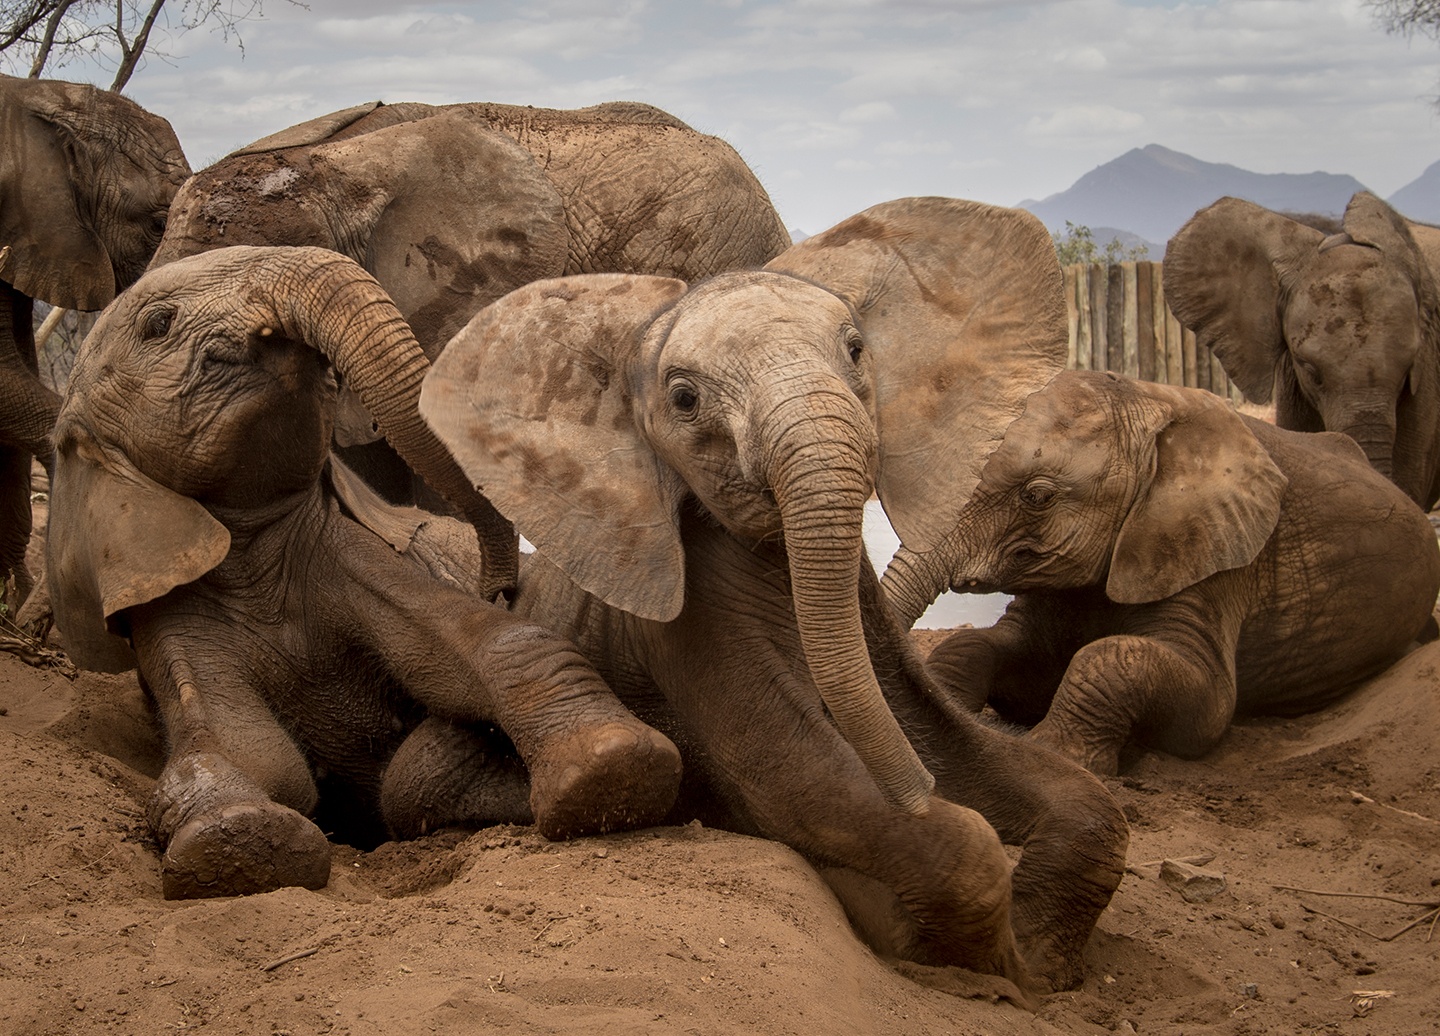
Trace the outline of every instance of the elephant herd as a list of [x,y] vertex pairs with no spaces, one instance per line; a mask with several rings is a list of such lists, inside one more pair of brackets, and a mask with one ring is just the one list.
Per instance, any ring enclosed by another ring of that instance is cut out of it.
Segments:
[[[1440,555],[1425,512],[1440,490],[1440,302],[1426,249],[1438,234],[1359,194],[1333,237],[1231,198],[1198,214],[1169,245],[1166,285],[1175,309],[1253,399],[1276,393],[1278,428],[1243,416],[1209,393],[1063,369],[1068,328],[1051,237],[1029,213],[947,198],[899,198],[793,245],[762,187],[734,150],[657,109],[629,102],[565,111],[487,104],[367,104],[309,121],[247,146],[192,176],[168,124],[118,96],[72,84],[0,77],[0,356],[0,564],[24,592],[31,457],[52,473],[45,576],[26,611],[50,609],[66,651],[84,668],[137,672],[163,727],[168,756],[148,809],[167,897],[229,895],[327,883],[331,834],[356,844],[512,821],[557,839],[692,818],[787,843],[820,868],[870,943],[887,955],[1002,974],[1033,995],[1078,984],[1086,940],[1124,872],[1128,826],[1103,782],[1136,746],[1195,756],[1212,749],[1236,713],[1318,708],[1390,664],[1433,628]],[[59,400],[36,378],[31,300],[103,311]],[[956,630],[922,661],[907,632],[920,613],[947,588],[1015,595],[993,628]],[[876,494],[903,543],[881,580],[865,560],[860,520]]]

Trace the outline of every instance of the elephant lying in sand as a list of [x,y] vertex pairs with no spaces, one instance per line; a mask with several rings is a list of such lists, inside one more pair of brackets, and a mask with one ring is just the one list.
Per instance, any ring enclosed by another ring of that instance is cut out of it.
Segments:
[[31,531],[31,457],[50,463],[50,435],[59,407],[59,398],[39,377],[32,321],[34,299],[67,309],[100,310],[141,273],[160,241],[170,201],[190,171],[170,124],[118,94],[88,85],[0,75],[0,584],[13,573],[19,598],[24,598],[31,583],[23,561]]
[[985,467],[979,485],[944,543],[926,554],[901,547],[882,580],[902,622],[913,621],[944,588],[1016,595],[992,628],[957,631],[932,651],[929,668],[952,694],[976,710],[988,702],[1004,717],[1034,727],[1030,737],[1100,773],[1115,774],[1122,747],[1132,741],[1185,757],[1199,756],[1215,746],[1236,713],[1296,713],[1321,707],[1394,662],[1433,621],[1440,570],[1435,532],[1417,505],[1371,467],[1351,439],[1334,433],[1295,433],[1240,415],[1214,394],[1087,372],[1066,372],[1031,399]]
[[[420,409],[469,474],[539,549],[523,572],[515,609],[573,639],[630,707],[677,742],[686,761],[685,800],[719,825],[780,840],[849,878],[834,882],[858,923],[887,952],[934,964],[960,964],[1057,989],[1080,981],[1082,947],[1121,876],[1128,829],[1102,784],[1058,756],[983,727],[940,695],[887,610],[861,548],[864,503],[876,488],[902,538],[926,543],[959,511],[942,472],[964,485],[1025,396],[1063,364],[1066,333],[1060,271],[1046,230],[1026,213],[931,197],[878,205],[784,252],[763,270],[722,275],[694,286],[662,277],[595,275],[536,282],[487,307],[447,347],[424,384]],[[1025,848],[1013,874],[996,834]]]
[[236,894],[327,881],[330,845],[307,815],[361,844],[449,825],[531,820],[550,838],[655,822],[671,807],[681,764],[674,745],[628,713],[571,644],[479,598],[473,531],[453,520],[386,505],[329,457],[338,372],[357,391],[403,457],[469,511],[477,495],[414,411],[426,361],[408,328],[374,280],[352,261],[328,250],[230,248],[151,270],[102,315],[78,359],[56,430],[56,461],[47,566],[56,619],[74,660],[92,669],[137,666],[162,718],[169,755],[148,812],[163,853],[164,890],[169,897]]
[[[524,283],[561,274],[614,271],[696,279],[726,270],[760,266],[789,245],[789,236],[759,182],[732,147],[649,105],[618,102],[569,111],[480,103],[436,107],[415,103],[363,105],[304,123],[248,146],[196,174],[179,194],[153,265],[218,247],[233,245],[314,245],[345,253],[370,271],[390,295],[430,359],[483,306]],[[412,495],[411,474],[373,434],[369,415],[344,392],[337,439],[343,457],[391,500],[442,506],[435,498]],[[494,591],[511,589],[518,558],[510,526],[493,515],[479,526]]]

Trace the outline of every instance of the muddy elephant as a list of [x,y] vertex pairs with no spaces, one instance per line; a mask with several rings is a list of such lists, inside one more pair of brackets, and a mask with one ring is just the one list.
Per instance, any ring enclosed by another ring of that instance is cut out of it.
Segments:
[[141,273],[161,240],[171,199],[190,171],[170,124],[118,94],[88,85],[0,75],[0,583],[13,575],[21,599],[31,583],[23,561],[31,530],[30,479],[32,456],[50,464],[50,435],[59,406],[59,396],[39,379],[32,321],[33,299],[66,309],[99,310]]
[[1169,387],[1101,373],[1066,372],[1031,399],[990,459],[956,526],[937,549],[922,554],[901,547],[882,582],[902,623],[912,622],[942,589],[1013,593],[1014,599],[992,628],[957,631],[933,650],[928,663],[938,681],[973,710],[988,703],[1004,718],[1034,727],[1029,737],[1104,775],[1116,773],[1122,748],[1132,743],[1194,758],[1214,748],[1236,714],[1297,713],[1320,708],[1394,662],[1432,624],[1440,573],[1436,535],[1418,506],[1370,466],[1352,439],[1335,433],[1296,433],[1238,414],[1224,400],[1206,391]]
[[1409,222],[1374,195],[1361,191],[1350,200],[1340,233],[1328,235],[1250,202],[1228,197],[1197,213],[1168,243],[1165,258],[1165,292],[1174,313],[1220,361],[1229,376],[1252,402],[1275,401],[1277,425],[1298,431],[1340,431],[1357,441],[1372,464],[1428,511],[1440,498],[1440,301],[1435,272],[1440,269],[1440,229]]
[[[319,118],[250,145],[198,173],[180,194],[153,265],[225,245],[311,245],[336,249],[362,264],[384,285],[430,358],[483,306],[530,280],[583,272],[633,272],[697,279],[720,271],[762,265],[789,245],[789,236],[759,182],[732,147],[647,104],[617,102],[572,111],[478,103],[436,107],[420,104],[367,104]],[[344,457],[391,500],[438,506],[433,498],[412,495],[411,473],[374,436],[369,415],[344,393],[338,438]],[[515,569],[512,531],[496,517],[489,535],[482,534],[491,572]]]
[[55,431],[56,463],[46,565],[57,622],[73,659],[89,668],[118,669],[135,663],[163,724],[169,754],[149,808],[149,821],[163,849],[164,891],[170,898],[245,893],[288,885],[323,886],[329,871],[329,846],[320,826],[360,845],[443,826],[533,820],[542,833],[556,838],[656,821],[671,807],[681,764],[676,747],[625,709],[570,643],[484,600],[473,531],[451,519],[386,504],[329,456],[339,374],[357,391],[402,456],[468,509],[476,492],[416,414],[416,397],[428,363],[405,323],[371,275],[333,250],[236,247],[185,259],[148,273],[103,313],[77,361]]
[[[1059,757],[982,727],[938,693],[886,608],[861,546],[862,509],[874,489],[903,539],[928,544],[959,511],[934,474],[943,469],[964,486],[1025,396],[1063,363],[1066,335],[1060,273],[1047,233],[1028,213],[926,197],[881,204],[789,249],[761,270],[720,275],[692,287],[677,279],[606,274],[553,279],[519,289],[480,313],[447,347],[423,386],[420,410],[467,471],[538,548],[523,571],[515,609],[572,638],[629,706],[679,744],[687,766],[683,800],[720,825],[784,841],[818,864],[857,878],[867,893],[845,896],[854,916],[885,919],[866,930],[888,952],[932,963],[959,964],[1060,988],[1080,979],[1079,951],[1120,877],[1128,829],[1102,784]],[[1013,877],[996,833],[1025,847]]]

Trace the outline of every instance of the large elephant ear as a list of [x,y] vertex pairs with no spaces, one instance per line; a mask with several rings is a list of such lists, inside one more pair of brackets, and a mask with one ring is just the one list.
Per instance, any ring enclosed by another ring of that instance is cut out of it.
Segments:
[[174,588],[199,578],[224,560],[230,545],[229,532],[195,500],[174,493],[140,473],[123,456],[103,449],[84,436],[64,436],[56,454],[47,545],[47,577],[56,623],[64,636],[67,653],[83,668],[112,673],[135,667],[134,655],[125,641],[111,631],[108,620],[124,609],[159,598]]
[[25,294],[59,307],[86,310],[102,310],[116,295],[115,271],[103,241],[82,212],[77,193],[81,186],[80,171],[73,164],[85,145],[75,137],[74,119],[93,106],[85,92],[94,93],[95,87],[52,81],[16,80],[6,77],[0,84],[0,244],[9,245],[9,255],[0,266],[0,277]]
[[981,467],[1031,393],[1045,385],[1065,364],[1068,334],[1062,275],[1049,234],[1031,213],[967,201],[936,197],[902,199],[875,206],[783,252],[766,267],[814,280],[848,301],[859,318],[866,348],[874,358],[877,431],[881,448],[877,493],[901,541],[913,551],[930,551],[952,527],[978,481]]
[[1276,527],[1288,481],[1238,414],[1221,398],[1205,391],[1133,382],[1138,399],[1135,416],[1127,417],[1128,432],[1134,435],[1135,463],[1139,472],[1153,471],[1122,524],[1112,552],[1106,595],[1118,603],[1135,604],[1161,600],[1216,573],[1249,564],[1258,555]]
[[481,308],[523,284],[562,274],[570,245],[561,197],[529,152],[474,113],[457,108],[425,119],[391,126],[314,148],[311,154],[317,170],[334,169],[335,177],[321,177],[330,189],[337,212],[345,212],[359,200],[370,222],[368,236],[359,241],[355,258],[382,283],[431,359]]
[[1166,300],[1178,319],[1196,334],[1198,343],[1213,352],[1229,376],[1252,402],[1265,403],[1272,398],[1275,366],[1285,353],[1282,297],[1287,288],[1314,259],[1325,236],[1321,232],[1248,201],[1227,197],[1196,213],[1168,242],[1164,262]]
[[381,101],[372,101],[314,118],[266,136],[230,153],[227,157],[257,154],[294,147],[314,145],[326,141],[382,106]]
[[676,515],[686,487],[642,438],[633,414],[630,376],[646,327],[687,290],[683,281],[667,278],[622,274],[592,274],[535,282],[484,309],[449,343],[423,382],[419,410],[471,479],[516,527],[580,586],[614,606],[645,618],[668,622],[683,605],[684,561]]

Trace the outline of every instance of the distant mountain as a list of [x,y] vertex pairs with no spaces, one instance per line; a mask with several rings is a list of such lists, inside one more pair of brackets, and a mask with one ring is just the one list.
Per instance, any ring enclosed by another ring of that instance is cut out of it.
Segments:
[[[1053,231],[1063,231],[1066,220],[1091,227],[1122,228],[1152,243],[1151,259],[1163,258],[1164,243],[1199,209],[1226,195],[1243,198],[1277,211],[1314,212],[1341,215],[1352,194],[1366,187],[1352,176],[1319,172],[1304,174],[1266,174],[1251,172],[1232,165],[1206,162],[1155,144],[1132,150],[1084,175],[1069,189],[1039,201],[1027,200],[1019,204],[1035,214]],[[1115,234],[1095,234],[1096,241],[1102,244]]]
[[1415,180],[1398,190],[1387,199],[1390,204],[1404,215],[1413,220],[1430,223],[1440,223],[1440,160],[1431,165]]

